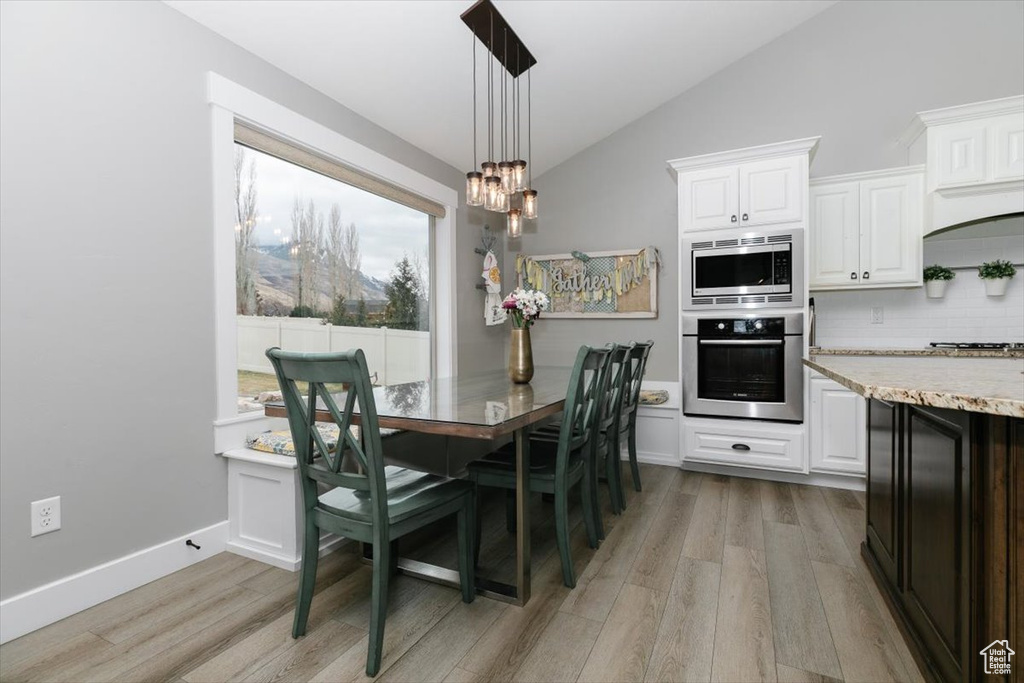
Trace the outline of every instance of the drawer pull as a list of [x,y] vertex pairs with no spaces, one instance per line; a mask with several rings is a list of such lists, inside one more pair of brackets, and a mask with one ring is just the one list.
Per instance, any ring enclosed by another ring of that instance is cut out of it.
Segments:
[[732,449],[740,451],[750,451],[750,447],[748,445],[740,443],[732,444]]

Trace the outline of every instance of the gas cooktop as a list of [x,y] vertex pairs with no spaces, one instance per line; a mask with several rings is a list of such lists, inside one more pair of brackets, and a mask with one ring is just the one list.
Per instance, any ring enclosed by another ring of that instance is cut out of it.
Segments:
[[993,349],[995,350],[1024,348],[1024,343],[1015,342],[1011,343],[974,343],[952,342],[931,342],[930,346],[936,348],[969,349]]

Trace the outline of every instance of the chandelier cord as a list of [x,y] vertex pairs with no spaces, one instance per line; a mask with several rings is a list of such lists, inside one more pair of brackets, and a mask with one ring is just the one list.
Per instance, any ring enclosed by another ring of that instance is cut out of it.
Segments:
[[473,81],[473,169],[476,170],[478,157],[477,152],[477,81],[476,58],[476,36],[471,31],[472,49]]
[[532,182],[532,170],[534,163],[532,156],[532,73],[529,68],[527,71],[528,79],[528,160],[527,164],[528,174],[528,183],[531,190],[533,189]]

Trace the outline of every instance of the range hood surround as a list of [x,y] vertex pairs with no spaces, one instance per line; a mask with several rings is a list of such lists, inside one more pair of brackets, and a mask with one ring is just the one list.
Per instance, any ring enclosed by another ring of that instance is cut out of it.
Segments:
[[925,235],[958,225],[988,218],[1024,212],[1024,95],[918,113],[898,141],[908,152],[909,164],[926,164]]

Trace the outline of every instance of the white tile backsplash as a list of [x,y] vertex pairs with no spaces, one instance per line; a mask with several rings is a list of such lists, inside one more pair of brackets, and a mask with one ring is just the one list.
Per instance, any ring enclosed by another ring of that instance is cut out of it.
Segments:
[[[1018,266],[1018,273],[1011,281],[1005,297],[987,297],[975,269],[956,271],[957,277],[948,285],[944,299],[927,299],[924,288],[814,292],[817,320],[817,344],[824,347],[917,348],[934,341],[959,342],[1024,342],[1024,270]],[[925,241],[924,265],[936,263],[952,267],[976,266],[982,262],[999,258],[1018,264],[1024,263],[1024,234],[1011,236]],[[871,310],[882,306],[884,323],[871,325]]]

